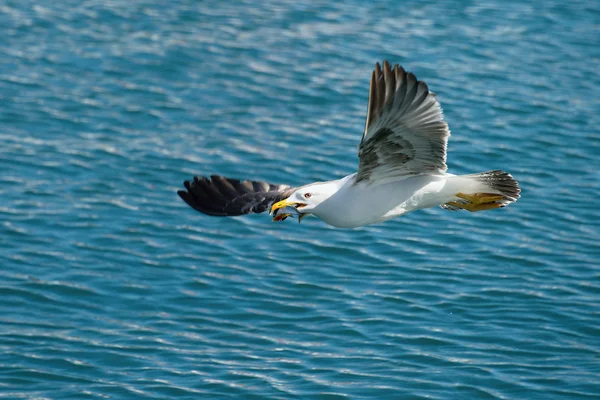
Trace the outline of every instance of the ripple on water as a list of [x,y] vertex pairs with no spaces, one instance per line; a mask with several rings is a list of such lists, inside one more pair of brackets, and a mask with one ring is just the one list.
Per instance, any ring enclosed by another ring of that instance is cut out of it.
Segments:
[[[0,69],[0,197],[0,298],[1,383],[6,397],[67,399],[94,398],[403,398],[596,398],[598,391],[598,298],[599,212],[590,199],[597,197],[598,103],[589,98],[600,86],[594,60],[599,58],[594,9],[589,3],[489,4],[428,3],[401,9],[392,4],[334,3],[315,9],[303,3],[191,6],[185,2],[168,7],[151,0],[142,4],[75,2],[29,7],[20,3],[4,5],[0,19],[7,32],[0,48],[6,62]],[[219,220],[194,213],[175,195],[183,181],[195,175],[219,174],[296,185],[343,176],[355,170],[372,64],[383,58],[405,65],[437,92],[452,131],[448,159],[450,171],[459,174],[501,168],[511,172],[523,187],[522,199],[507,209],[473,214],[426,210],[384,224],[341,231],[312,218],[302,223],[272,224],[266,215]]]

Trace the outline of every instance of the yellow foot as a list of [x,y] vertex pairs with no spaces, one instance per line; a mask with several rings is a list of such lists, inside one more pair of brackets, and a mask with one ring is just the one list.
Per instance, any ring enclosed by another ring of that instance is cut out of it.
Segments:
[[455,196],[467,201],[465,202],[455,202],[455,201],[447,203],[452,206],[474,212],[488,210],[502,207],[504,205],[499,201],[506,200],[504,196],[496,194],[484,193],[477,193],[470,195],[462,193],[457,193]]
[[472,195],[463,194],[459,192],[455,195],[458,197],[469,201],[474,204],[493,202],[497,201],[504,200],[504,196],[496,194],[484,193],[476,193]]

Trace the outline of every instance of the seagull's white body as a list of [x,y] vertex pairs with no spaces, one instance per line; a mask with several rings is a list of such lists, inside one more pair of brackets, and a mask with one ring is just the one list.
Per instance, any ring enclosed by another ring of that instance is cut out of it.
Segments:
[[339,180],[327,183],[319,187],[320,191],[324,185],[335,190],[330,197],[311,210],[312,213],[331,225],[342,228],[351,228],[384,221],[417,209],[442,204],[446,201],[438,201],[447,179],[443,176],[420,176],[408,177],[402,180],[368,187],[363,183],[355,183],[356,173]]
[[314,190],[323,194],[330,193],[330,196],[311,209],[311,213],[333,226],[341,228],[352,228],[382,222],[416,210],[438,206],[458,199],[455,194],[459,192],[475,193],[482,191],[492,192],[500,194],[499,191],[487,188],[483,184],[468,176],[458,176],[451,174],[423,175],[412,176],[377,185],[369,185],[365,183],[355,183],[356,174],[352,174],[339,180],[314,184],[304,188],[306,190]]

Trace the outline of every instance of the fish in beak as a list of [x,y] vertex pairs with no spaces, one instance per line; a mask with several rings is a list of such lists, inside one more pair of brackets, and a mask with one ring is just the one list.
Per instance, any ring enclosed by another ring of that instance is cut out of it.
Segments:
[[273,221],[282,221],[289,217],[293,215],[298,215],[299,222],[303,219],[306,214],[300,213],[297,209],[306,206],[306,203],[293,202],[286,199],[273,204],[271,208],[269,213],[273,215]]
[[276,213],[273,217],[272,221],[283,221],[292,215],[293,214],[287,213]]

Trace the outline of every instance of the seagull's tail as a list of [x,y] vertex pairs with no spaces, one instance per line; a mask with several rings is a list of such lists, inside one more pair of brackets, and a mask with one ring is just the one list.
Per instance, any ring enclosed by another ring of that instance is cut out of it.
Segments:
[[447,203],[440,205],[444,209],[454,211],[464,209],[472,212],[488,210],[503,207],[517,200],[520,196],[520,189],[517,181],[508,173],[498,170],[494,170],[476,174],[457,176],[450,178],[457,189],[453,199]]

